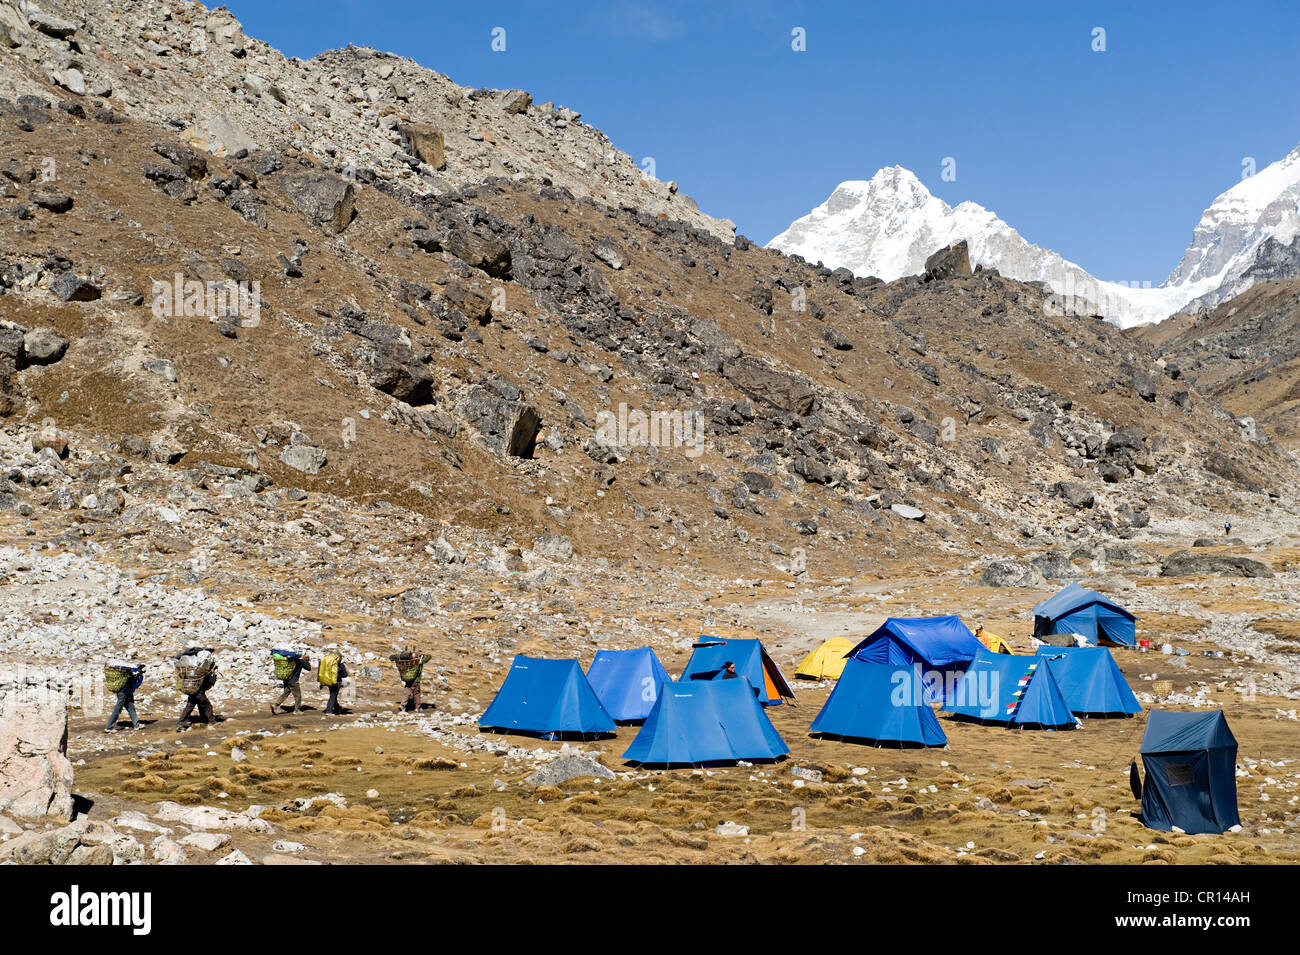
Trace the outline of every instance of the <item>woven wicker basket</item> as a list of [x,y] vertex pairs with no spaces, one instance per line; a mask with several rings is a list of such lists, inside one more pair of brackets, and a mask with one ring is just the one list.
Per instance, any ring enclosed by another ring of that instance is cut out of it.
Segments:
[[292,678],[298,665],[299,660],[296,658],[290,658],[277,654],[273,654],[272,658],[273,662],[275,678],[282,681]]
[[129,668],[110,665],[105,665],[104,670],[105,682],[107,691],[116,694],[133,679],[134,673]]
[[178,665],[176,668],[177,684],[178,689],[190,695],[196,694],[200,692],[207,677],[213,668],[209,664],[201,666]]
[[400,678],[403,682],[408,682],[422,678],[423,663],[417,658],[413,660],[400,660],[394,661],[395,668]]
[[1157,680],[1152,682],[1152,691],[1155,697],[1162,699],[1169,697],[1173,692],[1173,681],[1169,680]]

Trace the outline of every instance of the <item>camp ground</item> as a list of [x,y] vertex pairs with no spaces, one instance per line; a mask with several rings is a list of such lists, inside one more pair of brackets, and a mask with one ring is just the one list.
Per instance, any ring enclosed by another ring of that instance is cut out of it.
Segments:
[[906,666],[920,665],[925,669],[926,687],[933,693],[932,700],[947,699],[970,663],[984,647],[957,615],[918,618],[889,618],[875,631],[856,645],[850,653],[853,658],[861,661]]
[[945,746],[947,738],[932,709],[925,701],[920,677],[914,668],[850,659],[845,664],[842,675],[810,727],[810,733],[816,736],[877,745],[912,746]]
[[812,680],[839,679],[844,669],[847,658],[854,648],[854,642],[844,637],[837,636],[829,638],[816,648],[807,654],[795,670],[795,678]]
[[1221,710],[1188,713],[1153,710],[1149,715],[1139,752],[1147,776],[1142,782],[1135,762],[1130,769],[1130,779],[1135,797],[1141,799],[1141,819],[1148,828],[1166,831],[1177,829],[1189,834],[1220,833],[1240,824],[1236,782],[1237,742]]
[[1134,646],[1136,641],[1136,617],[1126,609],[1098,592],[1084,588],[1075,581],[1051,597],[1034,607],[1034,637],[1041,642],[1056,645],[1075,644],[1075,635],[1081,636],[1088,645]]
[[551,739],[567,737],[591,737],[614,733],[617,727],[588,682],[577,659],[546,659],[519,655],[515,657],[504,682],[479,722],[480,729],[536,735]]
[[942,711],[958,718],[1021,729],[1075,729],[1076,721],[1049,667],[1042,657],[997,655],[981,647]]
[[711,681],[723,679],[725,663],[732,662],[737,676],[745,678],[754,689],[762,705],[780,705],[784,699],[794,700],[794,693],[773,660],[758,639],[721,639],[702,635],[694,645],[692,654],[680,677],[682,681]]
[[623,650],[599,650],[587,672],[587,679],[596,695],[611,717],[619,723],[640,721],[645,719],[657,701],[661,686],[672,679],[652,649],[648,647]]
[[1117,716],[1122,717],[1140,713],[1142,708],[1108,649],[1104,647],[1039,647],[1035,655],[1047,663],[1071,711],[1077,715],[1097,717]]
[[746,681],[736,680],[694,680],[665,684],[658,700],[623,756],[625,760],[636,765],[669,768],[732,764],[738,761],[756,762],[776,760],[788,754],[789,748],[773,726]]

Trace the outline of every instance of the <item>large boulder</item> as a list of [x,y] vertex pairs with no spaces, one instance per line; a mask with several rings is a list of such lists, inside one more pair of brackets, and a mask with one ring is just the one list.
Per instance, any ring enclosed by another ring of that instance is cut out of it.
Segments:
[[504,110],[508,114],[525,114],[532,104],[531,94],[526,91],[517,89],[502,90],[497,97]]
[[1057,550],[1050,550],[1033,558],[1030,562],[1030,568],[1047,579],[1068,579],[1082,576],[1080,572],[1074,567],[1068,554]]
[[20,10],[24,13],[30,26],[44,34],[55,39],[64,40],[72,36],[76,31],[76,24],[45,12],[34,4],[25,3],[20,6]]
[[1271,578],[1275,575],[1269,566],[1257,560],[1245,557],[1225,554],[1211,554],[1197,553],[1187,550],[1180,550],[1165,558],[1161,567],[1161,576],[1171,577],[1207,574],[1230,577]]
[[1077,509],[1085,509],[1093,507],[1095,503],[1095,497],[1093,493],[1086,485],[1076,481],[1061,481],[1054,484],[1054,490],[1070,506]]
[[64,271],[52,279],[49,283],[49,290],[62,301],[84,302],[97,300],[101,297],[102,291],[95,283],[88,278],[80,276],[71,271]]
[[422,162],[438,170],[444,169],[446,165],[444,136],[440,130],[428,124],[412,122],[397,125],[397,131],[402,138],[405,150]]
[[324,449],[304,444],[299,444],[285,447],[280,456],[280,461],[289,467],[306,474],[313,475],[317,474],[327,461],[327,455]]
[[556,786],[574,779],[592,778],[607,779],[615,779],[615,774],[609,769],[593,759],[585,756],[573,754],[565,754],[541,766],[525,781],[533,787]]
[[62,359],[68,347],[68,340],[52,327],[44,326],[26,332],[23,338],[23,346],[27,363],[35,365],[45,365],[55,363]]
[[291,176],[283,180],[282,187],[299,211],[331,233],[338,234],[345,230],[354,216],[355,190],[350,182],[328,174],[314,173]]
[[511,251],[504,241],[494,236],[463,227],[458,226],[451,229],[442,244],[445,250],[472,267],[477,268],[496,278],[506,278],[510,276],[511,262]]
[[24,688],[6,692],[0,702],[0,813],[28,818],[70,820],[73,812],[73,767],[67,756],[67,700],[62,694],[39,688]]
[[569,537],[564,535],[550,534],[544,534],[534,538],[533,545],[533,551],[535,555],[553,560],[566,561],[574,557],[574,549]]
[[435,380],[427,364],[431,356],[426,352],[419,352],[399,340],[378,346],[369,364],[368,373],[371,384],[379,390],[412,406],[422,406],[432,403]]
[[358,309],[344,309],[342,327],[368,341],[371,346],[358,351],[372,386],[413,407],[433,403],[435,379],[428,366],[432,359],[430,352],[413,348],[407,332],[399,327],[368,319]]
[[938,251],[929,256],[924,265],[924,277],[926,281],[947,279],[955,276],[972,275],[972,270],[969,259],[968,245],[965,239]]
[[154,152],[167,159],[190,179],[203,179],[207,173],[207,161],[202,155],[190,147],[171,142],[154,142],[151,147]]
[[209,42],[233,56],[242,57],[245,52],[245,39],[241,24],[223,5],[210,13],[204,22],[204,29]]
[[723,374],[736,388],[750,397],[774,408],[805,417],[814,407],[816,395],[811,383],[805,378],[769,367],[754,359],[742,359],[724,367]]
[[538,435],[542,425],[541,415],[535,407],[519,398],[505,397],[477,384],[457,407],[457,412],[469,421],[480,434],[484,446],[496,454],[531,459],[534,455]]
[[995,560],[985,568],[979,583],[984,586],[995,587],[1023,586],[1028,587],[1044,586],[1045,578],[1036,566],[1026,567],[1011,559]]

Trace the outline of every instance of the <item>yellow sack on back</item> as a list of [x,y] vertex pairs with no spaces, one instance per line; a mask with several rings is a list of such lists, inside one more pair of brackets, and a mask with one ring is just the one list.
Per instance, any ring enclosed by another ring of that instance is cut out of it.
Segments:
[[339,682],[339,668],[341,661],[341,654],[333,652],[329,652],[322,655],[318,671],[318,680],[321,686],[336,686]]

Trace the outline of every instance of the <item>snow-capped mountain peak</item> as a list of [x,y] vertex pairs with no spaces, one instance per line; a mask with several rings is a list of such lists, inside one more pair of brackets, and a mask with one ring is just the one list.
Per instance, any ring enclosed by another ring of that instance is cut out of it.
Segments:
[[1187,285],[1217,279],[1221,284],[1252,263],[1256,249],[1269,236],[1293,238],[1300,220],[1300,146],[1284,158],[1245,178],[1216,198],[1204,212],[1193,234],[1193,239],[1182,260],[1166,280],[1164,286]]
[[[858,275],[873,275],[889,281],[922,271],[925,259],[936,250],[963,239],[968,242],[971,261],[1021,281],[1041,281],[1084,309],[1097,311],[1121,326],[1157,321],[1181,310],[1214,305],[1241,292],[1260,277],[1276,277],[1279,245],[1286,251],[1281,260],[1300,259],[1300,148],[1227,190],[1206,209],[1180,264],[1159,288],[1133,288],[1125,284],[1100,281],[1058,254],[1032,244],[991,211],[970,200],[953,207],[934,196],[912,172],[898,165],[881,168],[871,179],[840,182],[828,199],[770,241],[769,246],[832,267],[846,267]],[[1267,254],[1267,267],[1255,258]]]
[[826,201],[771,240],[768,246],[834,267],[846,267],[858,275],[874,275],[888,281],[921,272],[926,258],[938,249],[963,239],[968,242],[971,262],[994,268],[1021,281],[1043,281],[1055,287],[1070,284],[1081,288],[1093,280],[1082,269],[1050,251],[1036,247],[988,209],[970,200],[953,207],[933,195],[913,173],[897,165],[879,170],[871,179],[841,182]]

